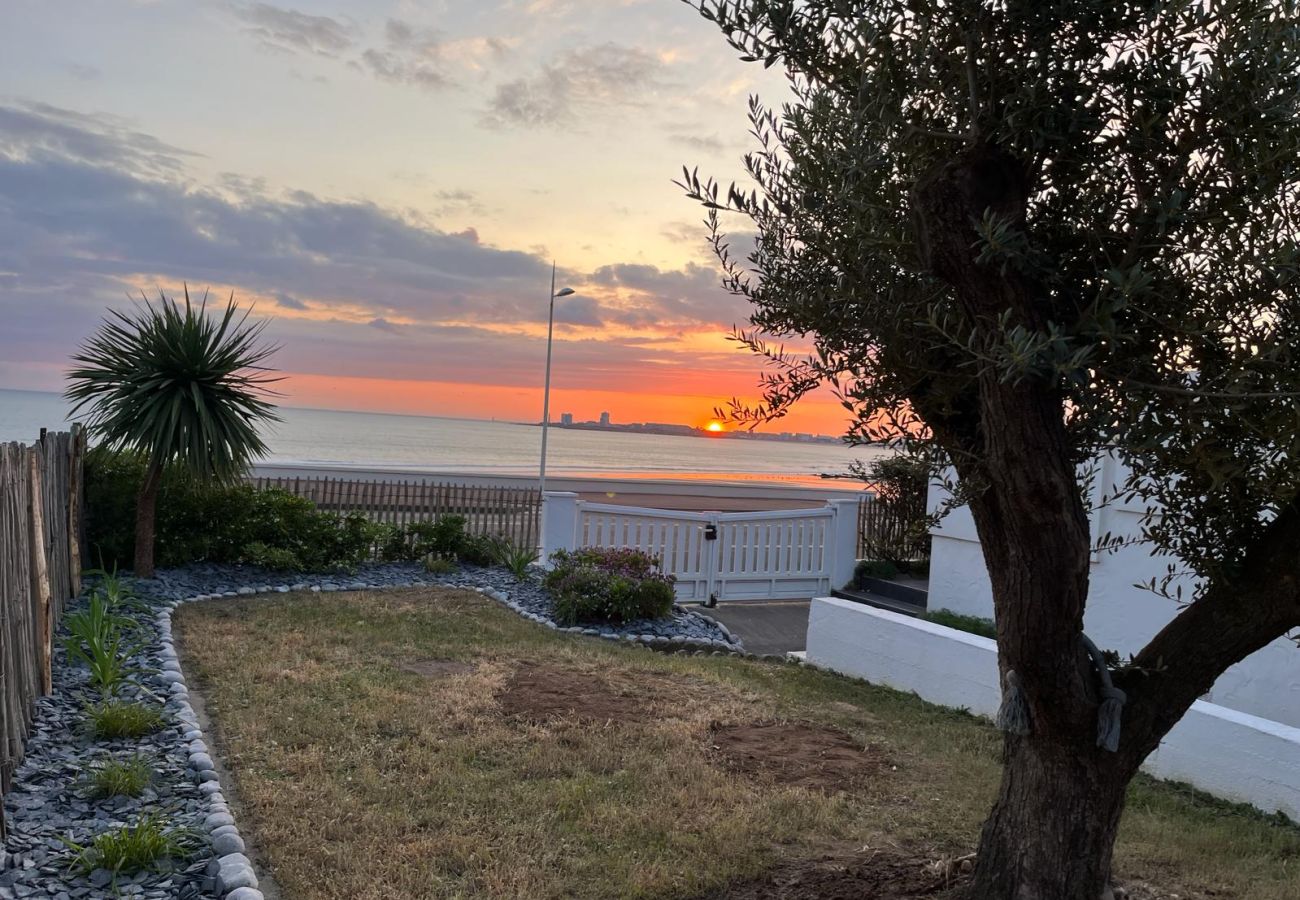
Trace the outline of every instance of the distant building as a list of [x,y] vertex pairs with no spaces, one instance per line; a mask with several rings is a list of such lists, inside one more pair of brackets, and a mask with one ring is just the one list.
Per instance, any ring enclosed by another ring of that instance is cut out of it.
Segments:
[[603,426],[609,426],[611,423],[610,412],[601,412],[599,419],[599,424]]
[[561,425],[570,426],[574,423],[574,418],[572,413],[565,412],[561,414]]

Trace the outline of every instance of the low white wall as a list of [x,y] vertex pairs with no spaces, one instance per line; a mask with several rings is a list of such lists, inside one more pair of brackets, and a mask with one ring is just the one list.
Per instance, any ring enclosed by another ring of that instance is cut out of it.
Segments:
[[[1125,656],[1136,653],[1180,611],[1177,603],[1135,586],[1166,575],[1169,559],[1151,555],[1150,547],[1134,543],[1113,553],[1095,554],[1091,567],[1089,595],[1084,628],[1097,645]],[[1203,700],[1300,728],[1300,653],[1293,642],[1281,637],[1223,673]],[[993,618],[991,586],[971,515],[965,507],[952,510],[933,531],[928,607],[933,610],[943,609],[984,618]],[[1114,502],[1095,508],[1090,517],[1093,539],[1102,534],[1138,537],[1144,506]],[[1108,457],[1094,474],[1094,502],[1124,478],[1117,462]],[[942,487],[932,485],[930,508],[935,509],[946,498]],[[1184,583],[1184,594],[1191,594],[1192,582]]]
[[[929,702],[965,709],[988,718],[994,716],[1001,700],[995,643],[991,640],[838,598],[818,598],[811,601],[806,657],[809,664],[917,694]],[[1185,781],[1216,795],[1300,819],[1300,729],[1198,700],[1144,764],[1144,770],[1157,777]]]

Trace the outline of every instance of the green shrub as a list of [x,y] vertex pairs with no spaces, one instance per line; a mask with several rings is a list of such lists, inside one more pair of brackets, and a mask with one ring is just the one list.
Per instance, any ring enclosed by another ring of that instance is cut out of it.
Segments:
[[263,542],[257,541],[249,544],[243,550],[242,557],[245,562],[271,570],[291,572],[298,572],[303,571],[302,562],[292,550],[278,547],[269,547]]
[[431,557],[425,560],[425,570],[432,574],[440,574],[442,575],[454,573],[458,568],[454,560],[443,557]]
[[[175,468],[164,472],[157,508],[157,563],[161,566],[176,566],[192,562],[249,563],[291,570],[351,569],[374,556],[377,545],[388,537],[385,528],[358,514],[341,516],[320,512],[311,501],[278,489],[258,490],[248,485],[224,485],[197,480]],[[112,452],[96,447],[86,455],[87,542],[107,565],[129,564],[134,552],[134,497],[145,470],[144,458],[130,452]]]
[[94,737],[100,739],[137,738],[158,731],[164,723],[162,710],[157,706],[111,699],[106,699],[87,708],[86,713],[89,730]]
[[93,557],[110,566],[131,565],[134,551],[136,497],[146,468],[146,458],[141,454],[108,450],[102,447],[92,447],[87,451],[84,461],[85,524],[87,547]]
[[918,578],[928,578],[930,571],[930,559],[901,560],[897,565],[901,574],[907,576]]
[[138,753],[123,759],[117,760],[111,759],[95,765],[83,780],[82,785],[88,798],[93,799],[103,799],[116,796],[138,797],[148,785],[152,777],[152,771],[147,759]]
[[497,564],[498,558],[497,540],[487,536],[466,534],[463,539],[456,555],[460,561],[472,565],[487,567]]
[[556,621],[566,626],[582,622],[607,622],[618,623],[647,618],[659,618],[670,615],[674,600],[673,577],[658,572],[658,563],[654,558],[638,551],[591,548],[573,552],[559,551],[551,556],[552,568],[544,577],[544,585],[552,595]]
[[997,637],[995,623],[990,619],[960,614],[945,610],[937,610],[927,612],[921,616],[923,620],[965,632],[993,639]]
[[860,589],[865,587],[864,581],[868,578],[874,578],[886,580],[896,578],[900,574],[898,566],[894,563],[886,560],[861,560],[856,564],[854,572],[854,585]]
[[159,813],[152,813],[141,818],[133,825],[126,825],[101,833],[95,837],[88,848],[66,841],[75,854],[71,867],[86,875],[97,869],[107,869],[115,878],[120,875],[130,875],[147,870],[156,870],[167,860],[182,860],[192,855],[199,845],[198,836],[186,829],[167,828]]

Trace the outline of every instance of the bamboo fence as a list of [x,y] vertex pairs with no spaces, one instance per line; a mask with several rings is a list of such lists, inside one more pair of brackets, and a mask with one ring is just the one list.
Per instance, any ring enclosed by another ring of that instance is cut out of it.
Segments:
[[255,477],[251,483],[258,489],[277,488],[310,500],[321,510],[338,514],[360,513],[376,522],[401,526],[450,514],[464,516],[468,533],[504,537],[520,548],[540,546],[540,493],[537,488],[508,486],[479,486],[420,480],[353,480],[322,476],[318,477]]
[[34,711],[34,701],[51,690],[52,636],[68,600],[81,592],[82,475],[85,446],[84,433],[75,425],[72,432],[42,433],[36,444],[0,443],[0,794],[8,794],[16,767],[21,762]]

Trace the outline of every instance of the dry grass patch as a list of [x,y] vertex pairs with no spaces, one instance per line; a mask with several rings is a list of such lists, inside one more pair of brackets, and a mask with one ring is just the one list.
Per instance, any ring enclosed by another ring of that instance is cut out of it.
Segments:
[[[215,721],[217,742],[232,770],[244,807],[239,814],[290,900],[468,897],[774,897],[783,872],[815,871],[826,896],[835,896],[824,873],[848,872],[861,883],[920,861],[969,852],[996,788],[998,735],[984,722],[890,691],[801,668],[725,658],[671,657],[544,630],[466,591],[416,590],[231,600],[182,607],[175,620],[185,664]],[[1134,791],[1118,854],[1124,876],[1199,892],[1268,900],[1300,895],[1300,834],[1162,787],[1142,783]],[[832,790],[764,770],[752,778],[715,750],[718,724],[799,723],[805,752],[810,733],[836,739],[807,759],[813,774],[835,762],[855,765],[849,790]]]

